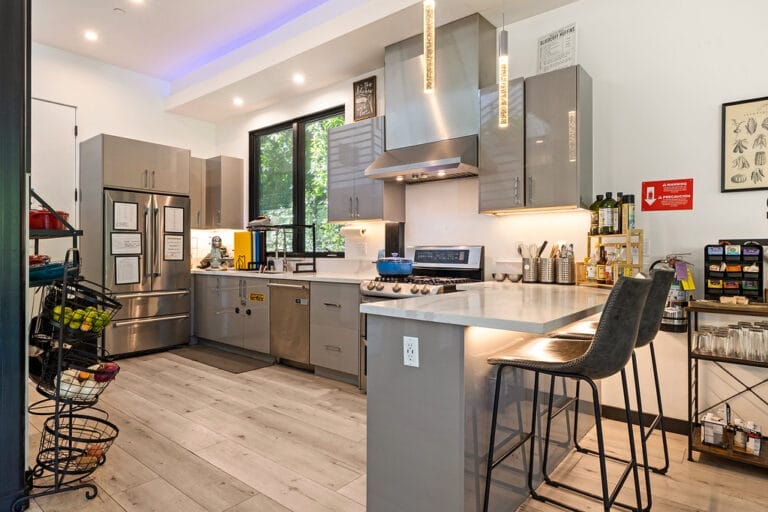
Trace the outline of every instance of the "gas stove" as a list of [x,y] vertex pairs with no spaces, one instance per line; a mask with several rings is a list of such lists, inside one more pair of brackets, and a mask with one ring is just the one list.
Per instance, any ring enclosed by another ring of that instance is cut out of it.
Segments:
[[483,277],[483,262],[484,252],[482,246],[417,246],[406,248],[406,258],[413,260],[413,275],[400,277],[386,276],[362,282],[360,286],[363,297],[400,298],[433,295],[456,292],[458,284],[481,281]]

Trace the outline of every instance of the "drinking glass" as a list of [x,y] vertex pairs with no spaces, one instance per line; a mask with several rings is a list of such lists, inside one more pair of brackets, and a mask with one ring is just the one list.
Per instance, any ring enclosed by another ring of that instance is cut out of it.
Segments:
[[711,334],[712,351],[714,354],[723,356],[727,355],[728,349],[728,331],[721,329],[717,329]]
[[700,329],[697,334],[697,341],[696,346],[699,353],[705,354],[709,354],[712,352],[712,348],[711,331],[707,329]]
[[728,329],[729,347],[732,353],[728,354],[731,357],[740,358],[744,358],[744,349],[741,337],[739,326],[735,324],[728,325]]
[[758,361],[762,358],[761,354],[764,352],[763,347],[763,342],[762,329],[758,328],[751,328],[748,332],[747,354],[746,359]]

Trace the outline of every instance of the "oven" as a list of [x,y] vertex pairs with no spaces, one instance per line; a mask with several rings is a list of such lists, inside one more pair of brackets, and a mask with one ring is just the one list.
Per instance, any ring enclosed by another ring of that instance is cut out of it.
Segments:
[[[406,248],[406,256],[413,261],[413,275],[401,277],[382,277],[362,282],[360,286],[362,304],[397,299],[410,298],[456,292],[459,284],[483,281],[484,246],[460,246],[416,246]],[[360,328],[360,343],[359,386],[362,391],[367,391],[367,315],[361,313]]]

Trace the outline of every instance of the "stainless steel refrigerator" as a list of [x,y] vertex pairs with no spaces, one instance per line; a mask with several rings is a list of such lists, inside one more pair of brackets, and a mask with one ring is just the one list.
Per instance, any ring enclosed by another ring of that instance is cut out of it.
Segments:
[[[83,253],[83,268],[86,278],[98,282],[115,293],[116,298],[123,306],[104,333],[104,346],[109,355],[123,355],[187,343],[190,335],[190,292],[189,197],[123,190],[103,189],[102,197],[83,198],[83,212],[86,216],[91,209],[91,225],[100,217],[104,220],[98,230],[84,228]],[[102,205],[101,213],[85,206],[97,202]]]

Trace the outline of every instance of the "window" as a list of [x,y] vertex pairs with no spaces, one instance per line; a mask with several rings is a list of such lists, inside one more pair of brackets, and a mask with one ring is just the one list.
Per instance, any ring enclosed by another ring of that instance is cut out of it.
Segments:
[[[273,224],[316,224],[316,250],[319,255],[343,255],[344,241],[340,233],[340,226],[328,223],[327,176],[328,129],[344,124],[344,108],[340,107],[271,127],[250,132],[250,169],[249,214],[251,218],[261,215],[269,216]],[[304,255],[313,250],[310,230],[296,229],[287,241],[289,254]]]

